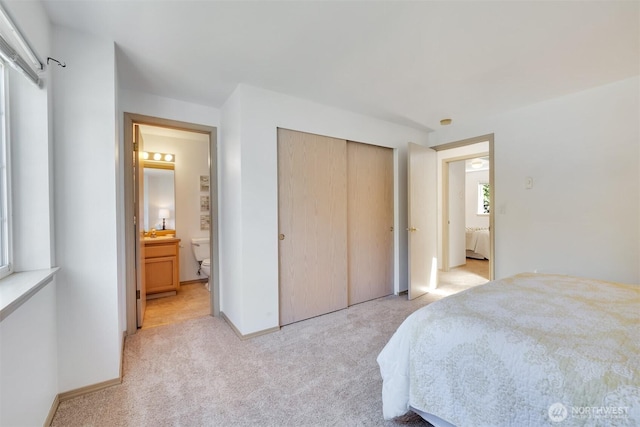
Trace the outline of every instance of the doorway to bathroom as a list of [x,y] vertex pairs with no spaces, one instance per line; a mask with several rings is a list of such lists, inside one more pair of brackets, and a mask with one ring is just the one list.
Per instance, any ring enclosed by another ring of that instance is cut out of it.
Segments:
[[[217,315],[219,311],[218,286],[216,143],[216,128],[140,115],[125,113],[125,152],[132,153],[124,159],[125,176],[126,256],[127,287],[126,291],[127,331],[134,334],[137,329],[163,325],[208,315]],[[199,242],[194,247],[192,241]]]

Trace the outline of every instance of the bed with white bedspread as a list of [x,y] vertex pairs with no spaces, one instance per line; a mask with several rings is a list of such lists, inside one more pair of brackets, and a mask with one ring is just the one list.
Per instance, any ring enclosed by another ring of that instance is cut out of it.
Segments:
[[387,420],[413,410],[427,419],[431,414],[455,426],[640,426],[640,287],[560,275],[531,274],[527,273],[481,285],[433,303],[411,314],[398,329],[378,357],[383,381],[383,413]]
[[467,227],[465,235],[466,241],[466,258],[485,259],[490,259],[490,233],[488,228],[479,228]]

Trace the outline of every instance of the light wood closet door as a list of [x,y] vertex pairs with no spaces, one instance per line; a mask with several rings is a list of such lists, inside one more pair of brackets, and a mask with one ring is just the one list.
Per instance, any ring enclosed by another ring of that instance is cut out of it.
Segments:
[[352,142],[347,143],[348,159],[347,163],[348,177],[348,244],[349,298],[349,305],[355,304],[388,295],[393,293],[393,223],[394,218],[393,207],[393,150],[388,148]]
[[279,230],[280,234],[279,249],[280,287],[280,324],[284,325],[347,307],[347,270],[346,141],[322,136],[282,129],[278,129]]

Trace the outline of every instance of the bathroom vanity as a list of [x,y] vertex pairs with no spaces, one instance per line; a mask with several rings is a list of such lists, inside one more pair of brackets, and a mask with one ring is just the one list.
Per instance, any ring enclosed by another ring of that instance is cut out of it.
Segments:
[[146,294],[151,298],[175,294],[179,288],[180,284],[179,279],[179,247],[180,239],[173,237],[159,236],[154,238],[148,237],[144,238],[145,279]]

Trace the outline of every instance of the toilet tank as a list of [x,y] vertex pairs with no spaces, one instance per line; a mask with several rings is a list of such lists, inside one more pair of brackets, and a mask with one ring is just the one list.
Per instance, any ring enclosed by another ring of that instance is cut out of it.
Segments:
[[206,259],[210,258],[210,243],[209,238],[191,238],[191,244],[192,250],[196,260],[198,261],[202,261]]

